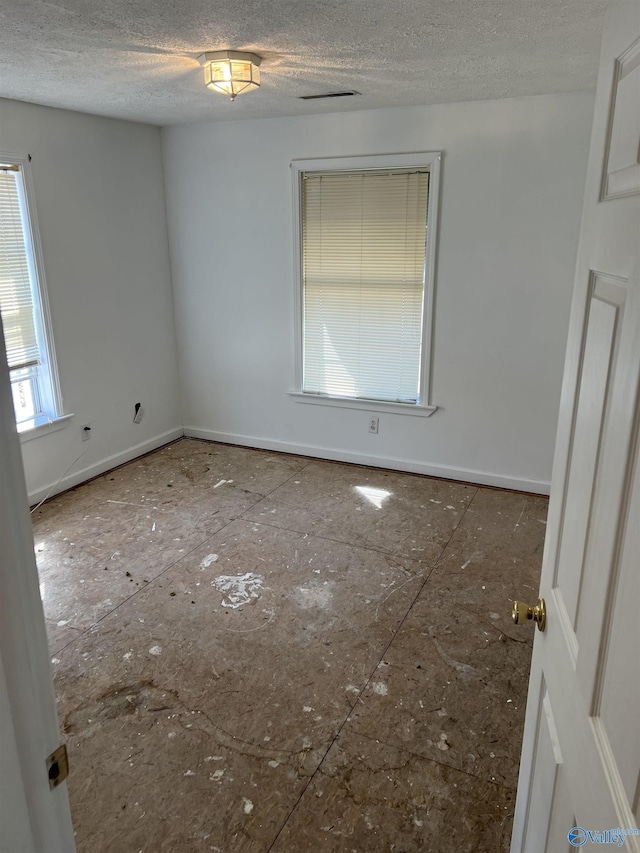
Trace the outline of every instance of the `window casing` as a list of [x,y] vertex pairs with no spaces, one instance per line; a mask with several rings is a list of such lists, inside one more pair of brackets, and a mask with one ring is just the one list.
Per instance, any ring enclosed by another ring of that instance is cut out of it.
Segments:
[[24,434],[61,421],[61,398],[56,368],[37,227],[34,215],[28,159],[0,154],[0,303],[11,386],[18,431]]
[[297,401],[327,405],[396,411],[414,415],[431,415],[435,409],[429,402],[430,360],[440,153],[354,157],[293,162],[296,257],[296,387],[292,394]]

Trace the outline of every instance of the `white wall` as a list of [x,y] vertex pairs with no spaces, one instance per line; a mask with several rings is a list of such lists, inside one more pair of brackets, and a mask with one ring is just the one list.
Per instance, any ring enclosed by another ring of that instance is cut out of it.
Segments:
[[[65,412],[76,415],[66,428],[22,443],[28,491],[32,501],[40,498],[80,453],[87,451],[58,486],[60,490],[181,435],[174,321],[167,239],[160,132],[158,128],[0,99],[0,153],[31,154],[37,216],[41,234],[47,287]],[[141,425],[133,424],[134,403],[141,401],[146,411]],[[92,438],[81,443],[81,424],[92,423]]]
[[[593,103],[590,93],[289,118],[181,126],[162,129],[184,427],[192,435],[546,492],[550,477]],[[441,408],[429,419],[381,412],[379,435],[368,434],[368,412],[300,404],[286,395],[294,383],[294,310],[291,159],[410,151],[444,151],[437,278],[432,402]]]

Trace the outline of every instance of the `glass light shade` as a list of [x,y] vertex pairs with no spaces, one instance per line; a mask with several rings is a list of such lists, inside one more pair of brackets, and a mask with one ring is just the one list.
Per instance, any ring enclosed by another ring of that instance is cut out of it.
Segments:
[[259,88],[260,83],[260,73],[259,66],[262,59],[255,54],[236,51],[216,51],[203,54],[198,58],[204,69],[205,84],[212,90],[220,92],[229,96],[232,102],[237,95]]

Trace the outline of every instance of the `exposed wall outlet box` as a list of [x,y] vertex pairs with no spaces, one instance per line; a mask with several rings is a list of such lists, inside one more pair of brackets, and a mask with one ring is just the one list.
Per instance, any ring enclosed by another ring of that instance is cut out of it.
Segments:
[[81,425],[81,431],[82,441],[86,441],[90,439],[91,435],[91,425],[87,423]]
[[142,419],[144,414],[144,410],[140,403],[136,403],[134,409],[135,407],[135,412],[133,420],[135,424],[139,424]]
[[379,425],[379,417],[375,416],[369,417],[369,432],[376,434],[378,433]]

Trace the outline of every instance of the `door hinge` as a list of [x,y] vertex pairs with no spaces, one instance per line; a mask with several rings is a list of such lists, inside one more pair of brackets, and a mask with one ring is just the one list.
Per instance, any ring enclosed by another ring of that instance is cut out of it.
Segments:
[[67,778],[69,770],[68,756],[66,745],[62,744],[46,758],[46,764],[50,790],[56,787]]

